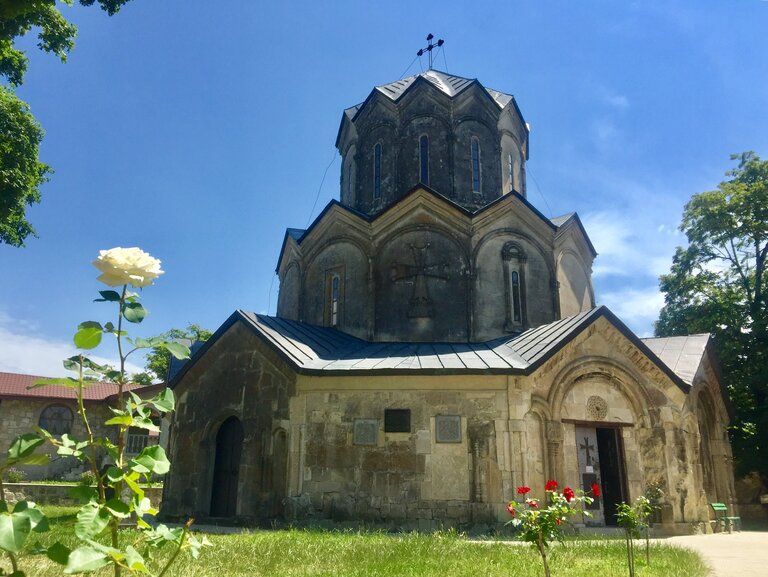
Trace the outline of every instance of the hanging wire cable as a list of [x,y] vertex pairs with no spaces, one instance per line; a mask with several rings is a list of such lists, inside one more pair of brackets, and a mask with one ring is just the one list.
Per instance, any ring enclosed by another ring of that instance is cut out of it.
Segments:
[[533,175],[530,169],[526,169],[526,174],[532,178],[540,195],[544,202],[546,206],[549,213],[549,218],[553,218],[553,213],[551,208],[548,203],[546,198],[543,193],[536,179]]
[[331,166],[335,161],[337,156],[337,152],[334,148],[334,153],[332,158],[325,170],[319,187],[305,228],[309,226],[321,192],[327,173]]
[[416,60],[420,57],[417,54],[408,66],[400,76],[399,79],[402,79],[411,68]]
[[445,72],[448,72],[447,62],[445,56],[445,51],[444,44],[442,45],[440,49],[443,56],[445,69]]

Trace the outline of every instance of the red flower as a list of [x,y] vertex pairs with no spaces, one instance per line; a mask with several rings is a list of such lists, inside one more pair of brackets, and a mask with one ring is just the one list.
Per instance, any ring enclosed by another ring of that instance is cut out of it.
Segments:
[[557,482],[553,480],[549,480],[546,482],[545,489],[547,491],[553,491],[559,487],[557,486],[559,486]]
[[566,487],[563,492],[563,494],[567,502],[569,502],[574,499],[575,495],[574,491],[569,487]]
[[532,508],[536,509],[539,507],[537,502],[532,500],[530,500],[529,502],[528,500],[528,505]]
[[561,519],[559,518],[554,519],[556,520],[557,525],[560,525],[561,523]]
[[515,507],[510,503],[507,507],[507,510],[512,517],[515,517],[516,513]]
[[521,486],[517,488],[517,494],[527,494],[530,490],[530,488],[526,486]]
[[599,498],[600,496],[600,490],[599,486],[595,483],[593,483],[591,487],[592,492],[595,498]]

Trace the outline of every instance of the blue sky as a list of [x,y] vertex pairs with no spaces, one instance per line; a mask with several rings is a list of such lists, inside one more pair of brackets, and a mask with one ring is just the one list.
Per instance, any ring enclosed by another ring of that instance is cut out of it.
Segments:
[[[74,353],[70,337],[81,320],[110,320],[108,307],[91,302],[100,286],[90,263],[102,248],[137,245],[162,260],[166,274],[142,293],[151,316],[131,334],[146,336],[194,322],[215,330],[236,308],[274,313],[278,286],[274,270],[285,227],[305,227],[330,199],[338,197],[339,161],[332,163],[313,211],[323,173],[335,154],[334,142],[343,109],[364,100],[373,87],[401,77],[430,31],[447,42],[434,67],[514,95],[531,129],[531,153],[528,168],[528,199],[549,217],[577,210],[599,254],[593,271],[596,296],[640,335],[649,335],[662,302],[657,278],[669,268],[675,246],[686,242],[677,229],[684,203],[695,192],[713,189],[732,165],[728,155],[750,149],[768,158],[768,2],[760,0],[680,0],[618,3],[614,0],[470,2],[200,2],[133,0],[113,19],[94,8],[61,8],[79,28],[77,44],[66,65],[34,48],[35,38],[24,40],[32,62],[24,85],[18,92],[47,130],[40,157],[55,169],[51,182],[42,187],[43,201],[27,213],[40,235],[21,250],[0,244],[0,370],[50,375],[61,373],[59,359]],[[412,63],[409,74],[427,66],[426,58]],[[105,344],[96,352],[109,359],[113,351]]]

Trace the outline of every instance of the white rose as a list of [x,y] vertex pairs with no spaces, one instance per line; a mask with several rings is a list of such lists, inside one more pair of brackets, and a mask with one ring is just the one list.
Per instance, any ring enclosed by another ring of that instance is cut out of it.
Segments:
[[128,248],[117,247],[107,250],[101,250],[99,256],[92,264],[103,273],[96,279],[112,287],[129,284],[135,287],[144,287],[152,284],[153,279],[164,273],[160,268],[162,262],[136,247]]

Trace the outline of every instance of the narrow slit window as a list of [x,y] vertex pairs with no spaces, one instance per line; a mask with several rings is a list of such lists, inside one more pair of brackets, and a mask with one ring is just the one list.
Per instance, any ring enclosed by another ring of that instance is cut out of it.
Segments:
[[355,165],[353,161],[349,166],[348,170],[347,179],[347,197],[349,202],[354,202],[354,191],[355,185],[354,181],[355,177]]
[[520,323],[522,320],[522,314],[520,282],[520,276],[518,271],[513,271],[511,274],[513,314],[513,319],[515,323]]
[[339,303],[340,283],[340,278],[337,274],[333,274],[331,282],[331,299],[330,308],[331,326],[338,326]]
[[420,182],[429,186],[429,137],[426,135],[422,135],[419,142],[420,152]]
[[373,195],[374,199],[381,199],[381,174],[382,152],[382,147],[381,143],[377,143],[374,147],[374,186]]
[[472,181],[472,190],[477,193],[481,192],[480,162],[480,147],[478,139],[476,137],[472,137],[471,144],[471,159]]
[[514,167],[512,153],[508,153],[507,158],[507,165],[509,186],[510,190],[515,190],[514,175]]

